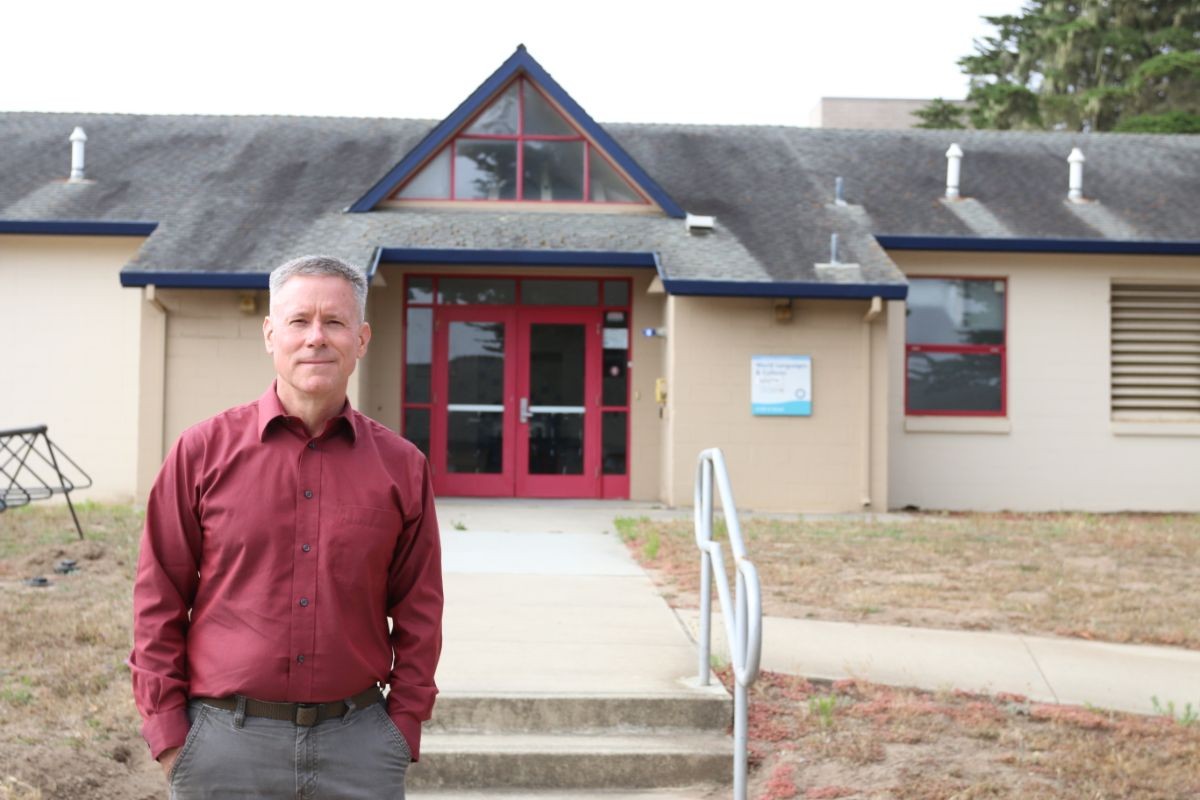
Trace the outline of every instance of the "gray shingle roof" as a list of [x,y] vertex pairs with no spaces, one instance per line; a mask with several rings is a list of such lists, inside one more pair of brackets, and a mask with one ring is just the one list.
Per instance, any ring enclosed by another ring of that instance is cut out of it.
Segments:
[[[1200,137],[1097,134],[912,131],[849,131],[740,126],[610,125],[605,128],[677,202],[691,212],[718,217],[712,235],[690,235],[679,219],[642,215],[499,210],[386,209],[365,214],[342,213],[430,130],[434,122],[415,120],[273,117],[160,116],[0,113],[0,220],[139,220],[160,222],[127,270],[263,272],[299,252],[325,251],[365,264],[376,247],[597,250],[659,252],[664,276],[676,280],[899,284],[904,278],[875,239],[874,234],[1028,238],[1200,240]],[[88,184],[68,184],[69,135],[76,124],[88,131]],[[1084,194],[1097,202],[1081,205],[1066,203],[1067,155],[1077,145],[1086,155]],[[953,140],[963,147],[962,202],[944,203],[945,150]],[[859,274],[815,268],[829,259],[829,237],[839,232],[841,260],[861,264]],[[845,177],[848,207],[831,203],[836,176]]]

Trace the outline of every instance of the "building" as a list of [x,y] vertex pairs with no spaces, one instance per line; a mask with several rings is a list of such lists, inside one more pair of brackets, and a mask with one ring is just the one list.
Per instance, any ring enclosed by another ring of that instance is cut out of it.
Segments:
[[[218,410],[256,397],[273,376],[260,339],[267,272],[283,260],[307,252],[326,252],[365,266],[371,278],[372,345],[351,386],[352,403],[427,450],[441,494],[631,498],[690,505],[696,455],[707,446],[723,447],[741,507],[769,510],[842,511],[907,507],[966,509],[1200,510],[1200,137],[962,131],[842,131],[771,127],[599,124],[521,47],[444,120],[38,114],[0,113],[0,327],[7,345],[0,428],[41,422],[96,479],[95,498],[144,497],[166,450],[185,427]],[[67,137],[77,125],[86,132],[86,167],[70,180]],[[1068,171],[1084,167],[1080,191],[1069,190]],[[1067,165],[1076,147],[1087,163]]]
[[[931,99],[839,97],[822,97],[809,113],[809,126],[820,128],[865,129],[907,129],[916,126],[922,120],[914,113],[931,103]],[[965,107],[966,101],[951,99],[950,104]]]

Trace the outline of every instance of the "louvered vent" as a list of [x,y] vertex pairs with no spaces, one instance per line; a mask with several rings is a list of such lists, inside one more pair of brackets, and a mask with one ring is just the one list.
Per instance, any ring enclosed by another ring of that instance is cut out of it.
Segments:
[[1123,282],[1113,284],[1111,300],[1112,384],[1112,412],[1151,412],[1200,418],[1200,284],[1150,284]]

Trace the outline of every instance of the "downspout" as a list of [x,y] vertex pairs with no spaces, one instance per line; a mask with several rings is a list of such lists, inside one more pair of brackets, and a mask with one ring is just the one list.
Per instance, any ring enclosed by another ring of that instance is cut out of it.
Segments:
[[863,362],[865,366],[864,387],[864,422],[861,459],[862,469],[861,504],[863,508],[868,508],[872,505],[871,490],[872,458],[872,408],[873,402],[872,393],[873,389],[872,338],[872,323],[883,311],[882,297],[876,296],[871,298],[869,308],[863,318],[862,332],[863,352]]

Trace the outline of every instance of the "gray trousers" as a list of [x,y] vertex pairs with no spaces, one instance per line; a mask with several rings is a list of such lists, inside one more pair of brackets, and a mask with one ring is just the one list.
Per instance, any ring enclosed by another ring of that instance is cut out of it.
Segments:
[[171,800],[190,800],[245,797],[299,800],[404,800],[405,776],[411,757],[408,745],[380,703],[306,728],[290,722],[248,717],[193,701],[189,705],[190,731],[168,778]]

